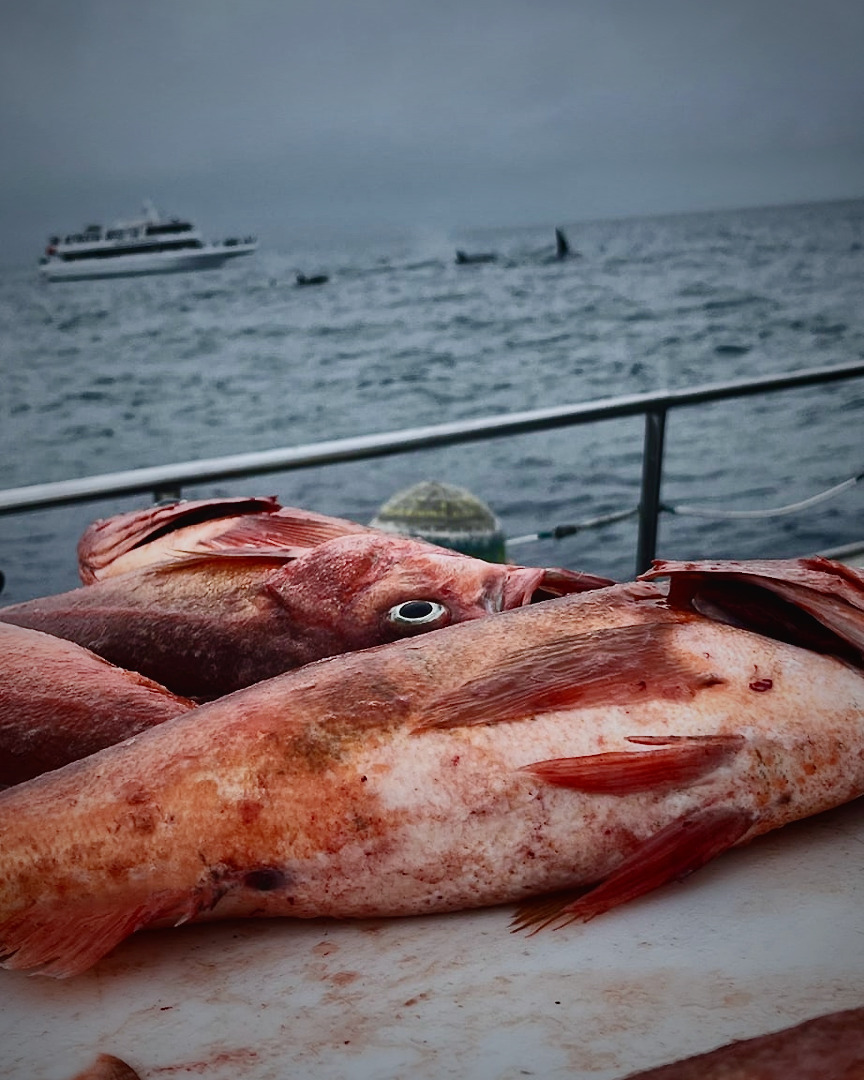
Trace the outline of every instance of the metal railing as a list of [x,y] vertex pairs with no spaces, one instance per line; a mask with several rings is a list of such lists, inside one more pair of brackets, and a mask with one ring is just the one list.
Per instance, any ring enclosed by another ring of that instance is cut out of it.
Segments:
[[645,416],[636,564],[636,573],[648,568],[656,550],[667,414],[672,409],[814,385],[827,384],[864,376],[864,362],[860,362],[808,369],[757,378],[608,398],[586,403],[559,406],[298,446],[125,471],[0,491],[0,515],[47,508],[132,494],[152,493],[153,499],[180,498],[184,486],[400,454],[414,451],[640,415]]

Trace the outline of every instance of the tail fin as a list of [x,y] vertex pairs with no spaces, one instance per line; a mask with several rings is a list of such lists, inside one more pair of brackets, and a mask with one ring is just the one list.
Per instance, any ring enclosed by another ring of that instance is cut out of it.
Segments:
[[49,904],[37,904],[0,924],[0,964],[7,969],[29,970],[58,978],[66,978],[83,972],[109,953],[128,936],[157,921],[166,920],[180,922],[192,917],[201,907],[196,895],[187,893],[180,895],[160,895],[148,897],[127,907],[107,903]]

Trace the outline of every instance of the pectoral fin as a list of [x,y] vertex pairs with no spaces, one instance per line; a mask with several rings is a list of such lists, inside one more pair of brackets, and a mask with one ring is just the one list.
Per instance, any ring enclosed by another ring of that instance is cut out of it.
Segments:
[[416,727],[415,732],[522,720],[548,711],[604,705],[626,705],[651,699],[686,700],[724,680],[708,668],[698,667],[671,648],[670,639],[675,632],[675,617],[661,612],[655,622],[600,629],[584,633],[564,634],[548,642],[499,661],[492,675],[470,680],[430,701]]
[[725,735],[646,737],[631,737],[626,741],[647,745],[656,745],[659,749],[648,751],[617,751],[584,756],[544,760],[525,766],[523,770],[549,783],[582,791],[623,795],[649,790],[661,790],[696,783],[724,764],[740,750],[746,741],[742,735]]
[[742,839],[755,821],[750,812],[731,807],[713,806],[676,819],[639,845],[604,879],[574,899],[572,894],[545,899],[535,904],[527,903],[520,906],[511,925],[514,932],[529,928],[534,932],[549,926],[561,927],[575,921],[584,922],[670,882],[682,879]]

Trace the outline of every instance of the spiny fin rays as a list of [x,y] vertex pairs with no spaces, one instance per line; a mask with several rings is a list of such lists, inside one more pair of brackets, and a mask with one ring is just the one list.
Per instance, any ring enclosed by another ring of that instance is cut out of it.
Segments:
[[756,820],[751,812],[733,807],[715,806],[702,809],[676,819],[641,844],[598,884],[574,898],[572,893],[549,898],[540,904],[525,903],[518,908],[510,926],[513,932],[529,929],[532,934],[549,927],[559,928],[576,921],[586,922],[622,904],[630,901],[672,881],[681,880],[742,839]]

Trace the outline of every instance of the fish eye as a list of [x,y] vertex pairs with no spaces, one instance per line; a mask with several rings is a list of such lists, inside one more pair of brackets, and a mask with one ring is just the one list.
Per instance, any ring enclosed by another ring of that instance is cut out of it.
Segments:
[[407,627],[419,627],[431,625],[438,622],[448,613],[448,609],[443,605],[435,601],[425,600],[409,600],[396,605],[389,610],[388,619],[394,624]]

